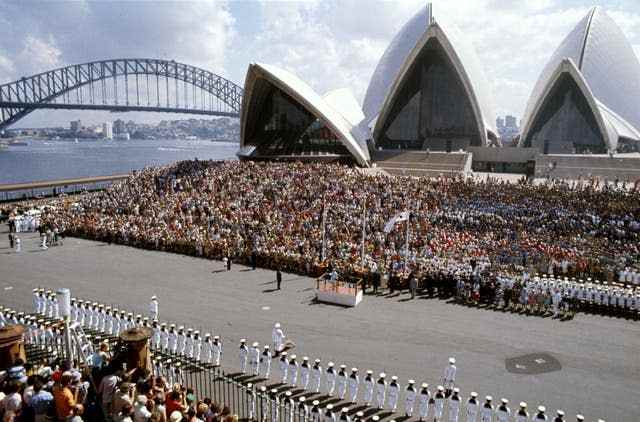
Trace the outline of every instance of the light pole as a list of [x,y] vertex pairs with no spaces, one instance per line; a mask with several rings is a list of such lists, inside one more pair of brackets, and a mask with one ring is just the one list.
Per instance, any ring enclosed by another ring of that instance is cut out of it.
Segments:
[[70,363],[73,364],[73,358],[71,342],[70,323],[70,315],[71,311],[70,298],[70,290],[66,288],[61,288],[56,291],[56,293],[59,309],[59,315],[63,318],[65,330],[64,340],[65,352]]

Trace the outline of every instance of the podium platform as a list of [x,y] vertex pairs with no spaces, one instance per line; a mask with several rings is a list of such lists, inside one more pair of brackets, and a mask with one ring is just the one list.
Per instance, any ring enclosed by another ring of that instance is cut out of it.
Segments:
[[359,282],[331,281],[322,277],[316,280],[316,298],[318,302],[326,303],[349,307],[356,307],[363,299],[363,291]]

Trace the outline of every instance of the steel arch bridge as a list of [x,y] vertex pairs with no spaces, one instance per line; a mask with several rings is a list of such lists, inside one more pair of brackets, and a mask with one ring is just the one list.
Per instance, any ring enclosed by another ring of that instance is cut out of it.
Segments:
[[155,59],[132,58],[96,61],[59,68],[0,85],[0,129],[4,129],[37,109],[107,110],[115,112],[138,111],[179,113],[234,117],[239,116],[243,91],[241,87],[222,77],[203,69],[174,61]]

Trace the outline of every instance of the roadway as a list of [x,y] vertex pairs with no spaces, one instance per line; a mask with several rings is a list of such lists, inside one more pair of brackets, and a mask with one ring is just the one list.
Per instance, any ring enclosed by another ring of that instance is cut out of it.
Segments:
[[[281,322],[289,338],[296,343],[295,353],[299,356],[320,357],[325,365],[328,361],[358,367],[362,374],[367,369],[398,376],[403,386],[409,378],[435,385],[439,384],[449,355],[457,357],[458,383],[465,401],[472,389],[483,396],[491,394],[496,402],[502,397],[508,397],[512,410],[521,401],[527,401],[531,410],[543,403],[551,413],[562,407],[572,421],[576,413],[583,413],[588,420],[629,421],[637,422],[640,418],[640,401],[636,398],[640,387],[640,322],[593,315],[580,315],[566,322],[550,319],[466,307],[435,299],[409,299],[406,293],[396,296],[367,296],[355,310],[314,303],[313,280],[295,275],[284,274],[283,290],[275,291],[274,272],[262,270],[252,271],[235,264],[228,273],[220,262],[70,238],[63,245],[40,252],[36,235],[23,235],[23,251],[20,255],[8,249],[6,227],[2,225],[0,255],[0,304],[31,310],[31,289],[39,285],[48,288],[69,287],[75,297],[94,300],[144,313],[151,295],[158,295],[160,303],[160,318],[221,336],[227,345],[223,365],[229,371],[237,368],[236,345],[241,337],[264,344],[271,341],[271,327],[275,321]],[[519,361],[520,367],[539,366],[543,373],[531,374],[515,373]]]

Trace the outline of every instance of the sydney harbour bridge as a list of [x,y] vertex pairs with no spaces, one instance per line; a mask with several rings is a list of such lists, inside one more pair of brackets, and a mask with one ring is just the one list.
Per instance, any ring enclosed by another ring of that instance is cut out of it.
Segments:
[[235,83],[207,70],[171,60],[128,58],[96,61],[59,68],[0,85],[0,108],[1,112],[0,129],[4,129],[37,109],[106,110],[116,112],[138,111],[179,113],[218,116],[237,117],[240,111],[243,89]]

